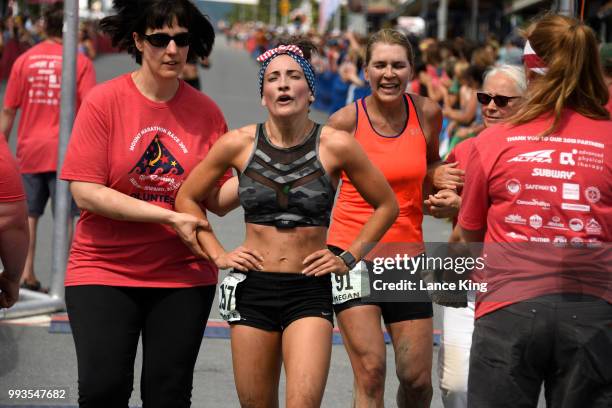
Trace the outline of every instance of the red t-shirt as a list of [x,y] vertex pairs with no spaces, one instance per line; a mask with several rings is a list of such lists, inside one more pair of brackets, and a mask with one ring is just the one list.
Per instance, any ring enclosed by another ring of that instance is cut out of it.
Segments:
[[[485,277],[489,287],[486,293],[478,293],[476,317],[516,302],[547,294],[564,293],[585,293],[600,297],[612,302],[610,241],[612,237],[612,148],[609,139],[612,134],[612,121],[596,121],[566,109],[561,120],[562,128],[549,137],[536,136],[549,127],[550,119],[541,118],[524,125],[513,127],[507,125],[495,126],[485,130],[476,138],[467,167],[459,223],[464,230],[486,229],[485,241],[486,267],[475,277]],[[513,243],[501,246],[493,243]]]
[[[65,180],[90,182],[104,185],[128,195],[168,209],[172,209],[178,188],[189,173],[205,156],[215,141],[228,130],[221,111],[211,99],[181,81],[177,93],[170,101],[162,103],[153,102],[142,95],[134,83],[130,74],[126,74],[93,89],[85,100],[77,116],[61,176]],[[66,273],[66,286],[97,284],[104,285],[152,287],[186,287],[217,284],[218,269],[211,263],[193,256],[171,228],[162,224],[116,221],[84,210],[78,222]],[[223,181],[232,175],[228,171]]]
[[17,164],[11,153],[4,134],[0,133],[0,174],[2,175],[0,178],[0,202],[13,202],[25,200],[24,192]]
[[[12,68],[7,85],[3,107],[22,110],[18,128],[17,155],[21,173],[39,173],[56,171],[58,155],[60,96],[62,69],[62,45],[51,41],[44,41],[30,49],[18,58]],[[77,58],[77,109],[85,95],[96,83],[95,69],[91,61],[86,57],[79,54]]]

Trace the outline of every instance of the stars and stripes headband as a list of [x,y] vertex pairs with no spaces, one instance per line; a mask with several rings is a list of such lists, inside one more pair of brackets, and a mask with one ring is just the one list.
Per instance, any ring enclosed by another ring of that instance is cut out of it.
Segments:
[[540,75],[545,75],[548,70],[546,63],[538,56],[527,39],[525,46],[523,56],[523,60],[526,67],[532,71]]
[[260,55],[257,59],[257,61],[262,63],[259,73],[258,81],[259,85],[260,96],[263,96],[263,83],[265,71],[273,59],[281,55],[288,55],[298,63],[302,69],[306,78],[310,90],[314,96],[316,93],[316,84],[314,71],[312,66],[309,61],[305,59],[302,51],[297,45],[282,45],[269,50]]

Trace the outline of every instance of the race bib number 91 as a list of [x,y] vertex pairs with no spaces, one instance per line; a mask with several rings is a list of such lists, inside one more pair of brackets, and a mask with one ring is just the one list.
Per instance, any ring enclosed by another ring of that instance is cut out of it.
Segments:
[[340,304],[352,299],[369,297],[369,280],[367,267],[363,261],[361,261],[345,275],[340,275],[332,274],[332,281],[333,303],[334,305]]
[[232,272],[228,274],[219,287],[219,311],[222,318],[226,321],[231,322],[240,320],[240,314],[236,308],[236,291],[238,284],[246,279],[246,275],[242,273]]

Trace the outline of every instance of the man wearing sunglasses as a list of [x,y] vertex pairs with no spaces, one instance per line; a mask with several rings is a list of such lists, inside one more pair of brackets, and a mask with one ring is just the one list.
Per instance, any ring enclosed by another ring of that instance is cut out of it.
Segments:
[[[459,303],[453,303],[454,308],[444,305],[442,345],[439,356],[440,387],[445,408],[460,408],[467,407],[467,389],[469,361],[472,335],[474,327],[474,301],[469,301],[466,292],[464,305],[468,307],[457,307]],[[510,65],[503,65],[486,72],[484,79],[483,90],[477,93],[477,98],[481,105],[484,127],[479,124],[481,130],[506,120],[516,112],[527,87],[524,68]],[[462,241],[457,223],[457,216],[461,203],[460,191],[442,190],[424,202],[430,207],[430,213],[439,218],[453,217],[453,230],[448,243],[457,243]],[[470,138],[457,145],[447,157],[447,163],[456,163],[457,168],[466,169],[475,138]],[[455,211],[444,210],[453,207]]]

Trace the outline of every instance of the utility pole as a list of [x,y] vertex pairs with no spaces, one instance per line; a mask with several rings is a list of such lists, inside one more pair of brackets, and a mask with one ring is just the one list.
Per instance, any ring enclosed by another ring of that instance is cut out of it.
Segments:
[[[66,0],[64,4],[63,48],[62,69],[59,146],[57,172],[59,175],[63,165],[65,154],[72,130],[76,107],[76,77],[77,41],[79,6],[77,0]],[[71,201],[68,182],[63,180],[58,177],[56,183],[56,202],[54,214],[54,224],[52,254],[52,278],[50,295],[55,298],[63,298],[63,286],[69,246],[68,237],[68,223],[72,221],[69,216]]]
[[478,20],[479,4],[478,0],[471,0],[471,7],[470,30],[470,38],[475,41],[478,41]]
[[574,0],[559,0],[559,14],[568,16],[572,17],[574,16],[575,8],[575,4]]
[[277,25],[277,1],[279,0],[270,0],[270,25],[274,27]]
[[447,36],[447,30],[448,8],[448,0],[440,0],[437,13],[438,26],[438,30],[437,35],[438,40],[446,40]]

